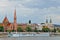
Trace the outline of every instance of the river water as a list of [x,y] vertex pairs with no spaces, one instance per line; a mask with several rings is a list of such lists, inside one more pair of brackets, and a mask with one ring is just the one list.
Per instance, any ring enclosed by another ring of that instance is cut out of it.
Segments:
[[41,37],[35,36],[37,37],[33,36],[31,37],[27,36],[29,37],[13,37],[15,38],[11,37],[5,38],[0,38],[0,40],[60,40],[60,37],[59,36],[53,37],[45,37],[47,36],[43,37]]

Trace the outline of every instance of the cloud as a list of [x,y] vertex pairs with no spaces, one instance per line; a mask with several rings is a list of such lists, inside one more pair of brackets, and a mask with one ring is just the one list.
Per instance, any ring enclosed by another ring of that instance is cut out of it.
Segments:
[[[53,23],[59,23],[60,21],[60,7],[52,7],[40,9],[36,8],[32,8],[20,7],[21,8],[17,8],[17,12],[18,18],[21,17],[23,17],[21,18],[25,20],[32,19],[30,20],[35,20],[34,22],[40,23],[45,21],[46,17],[48,17],[48,19],[51,17],[53,21]],[[36,18],[37,18],[38,19],[36,19]],[[58,20],[57,21],[57,19],[58,19]],[[24,22],[24,21],[23,20],[23,22]]]
[[[1,16],[0,20],[3,20],[3,19],[6,14],[10,22],[13,22],[14,12],[15,7],[16,7],[17,15],[17,21],[18,23],[23,22],[24,23],[25,21],[25,23],[30,19],[31,19],[33,23],[38,23],[45,22],[46,17],[48,17],[48,19],[51,17],[53,21],[53,23],[55,23],[59,24],[60,20],[60,4],[59,6],[60,3],[57,3],[60,1],[58,0],[0,0],[0,16]],[[1,22],[2,21],[0,21],[0,22]]]

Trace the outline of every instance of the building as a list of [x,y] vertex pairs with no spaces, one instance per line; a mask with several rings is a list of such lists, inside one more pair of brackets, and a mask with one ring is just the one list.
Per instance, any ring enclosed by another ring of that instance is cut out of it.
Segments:
[[2,24],[3,24],[4,30],[4,32],[9,31],[7,30],[13,31],[11,30],[17,31],[17,27],[16,16],[16,8],[14,11],[14,23],[10,23],[7,17],[5,15],[5,17]]
[[54,25],[52,24],[52,20],[51,17],[49,21],[47,18],[45,23],[41,23],[42,26],[45,26],[50,29],[54,29]]
[[8,18],[7,17],[6,15],[2,23],[0,23],[0,26],[3,26],[4,28],[4,32],[8,31],[8,30],[12,31],[13,29],[16,33],[17,32],[17,28],[20,27],[24,30],[22,31],[25,31],[26,27],[30,27],[34,30],[36,27],[37,29],[38,30],[42,30],[43,26],[45,26],[51,29],[54,29],[54,25],[52,23],[52,19],[50,19],[49,23],[47,18],[45,23],[38,24],[34,23],[32,24],[30,19],[29,22],[26,24],[22,23],[24,24],[18,24],[17,22],[16,9],[14,11],[14,22],[13,23],[9,22]]
[[8,18],[7,17],[6,15],[3,21],[0,25],[2,25],[4,28],[4,32],[9,31],[15,30],[13,31],[17,32],[17,28],[20,27],[23,29],[24,32],[27,26],[28,28],[28,26],[32,28],[34,30],[36,26],[37,28],[38,24],[31,24],[31,20],[30,19],[28,24],[26,24],[22,23],[24,24],[18,24],[17,21],[16,12],[16,8],[14,11],[14,22],[13,23],[9,22]]

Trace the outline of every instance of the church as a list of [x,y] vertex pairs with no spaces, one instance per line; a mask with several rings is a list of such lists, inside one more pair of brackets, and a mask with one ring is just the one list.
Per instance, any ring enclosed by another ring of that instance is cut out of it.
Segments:
[[8,30],[13,31],[11,30],[17,31],[17,24],[16,20],[17,22],[16,17],[16,8],[14,11],[14,23],[10,23],[7,17],[5,16],[4,20],[3,21],[2,25],[4,28],[4,32],[6,32]]

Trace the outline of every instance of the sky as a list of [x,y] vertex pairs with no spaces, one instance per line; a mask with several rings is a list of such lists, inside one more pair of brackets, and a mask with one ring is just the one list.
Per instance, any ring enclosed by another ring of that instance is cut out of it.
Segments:
[[0,0],[0,21],[1,23],[6,15],[8,19],[10,22],[13,22],[14,18],[13,20],[14,16],[14,11],[16,8],[17,19],[17,23],[28,23],[29,19],[30,21],[31,19],[32,23],[45,23],[46,19],[50,20],[50,17],[52,19],[52,23],[55,24],[60,24],[60,0]]

